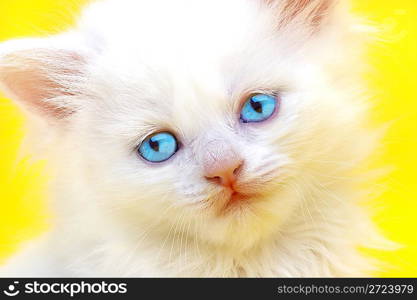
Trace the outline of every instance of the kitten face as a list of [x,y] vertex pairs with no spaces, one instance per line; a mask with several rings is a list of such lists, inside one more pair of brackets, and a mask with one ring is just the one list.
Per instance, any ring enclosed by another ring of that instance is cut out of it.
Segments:
[[[279,229],[302,204],[306,197],[321,185],[327,184],[321,176],[332,176],[335,167],[322,161],[351,162],[356,111],[351,102],[350,96],[332,86],[324,67],[334,59],[331,48],[318,55],[317,44],[330,42],[322,37],[306,37],[310,24],[299,24],[297,30],[277,29],[277,12],[262,1],[216,1],[189,2],[185,1],[166,1],[136,5],[133,1],[123,7],[119,5],[97,6],[88,11],[82,25],[90,40],[99,41],[99,53],[88,62],[84,97],[78,104],[78,111],[69,118],[70,129],[65,138],[67,157],[73,157],[85,188],[105,211],[112,211],[117,223],[134,227],[153,222],[168,230],[172,227],[208,242],[245,249]],[[168,132],[177,139],[178,149],[169,159],[153,164],[142,157],[138,150],[147,137],[160,132]],[[246,101],[256,94],[271,95],[276,101],[276,110],[263,122],[242,122],[241,113]],[[125,17],[117,24],[103,21],[116,10]],[[233,186],[221,183],[233,176]],[[166,10],[159,11],[162,2]]]
[[[338,144],[340,126],[346,126],[344,119],[347,105],[343,96],[330,89],[319,60],[309,60],[309,48],[291,52],[291,37],[281,35],[273,30],[273,14],[264,8],[239,1],[240,16],[219,10],[221,27],[205,28],[210,20],[201,7],[189,8],[181,14],[179,26],[170,16],[163,16],[172,26],[152,36],[152,43],[120,40],[107,42],[108,47],[92,70],[93,85],[99,87],[90,106],[79,112],[79,132],[86,134],[79,146],[86,145],[93,151],[83,154],[97,172],[91,185],[107,205],[124,207],[129,220],[142,218],[159,221],[169,227],[173,224],[190,227],[198,236],[216,243],[232,243],[244,247],[278,229],[303,199],[316,171],[311,167],[313,175],[305,165],[311,166],[334,150],[328,139]],[[150,163],[138,155],[138,148],[147,137],[158,132],[168,132],[177,138],[179,149],[173,156],[161,163]],[[255,123],[243,123],[240,119],[241,110],[250,95],[257,93],[275,95],[279,105],[276,112],[266,121]],[[233,189],[221,185],[206,168],[214,163],[229,169],[228,164],[239,171]],[[159,24],[148,20],[152,29]],[[139,30],[137,39],[146,34]],[[339,150],[343,161],[344,150]],[[325,165],[320,171],[327,173]],[[329,149],[320,149],[327,144]]]

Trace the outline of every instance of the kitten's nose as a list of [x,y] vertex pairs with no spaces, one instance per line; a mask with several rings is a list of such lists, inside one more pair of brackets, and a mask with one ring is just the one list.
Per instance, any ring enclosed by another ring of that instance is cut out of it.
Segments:
[[216,183],[223,186],[233,188],[234,183],[237,181],[239,173],[241,169],[243,164],[243,160],[239,154],[229,145],[223,142],[213,141],[207,146],[203,160],[205,178],[209,181]]

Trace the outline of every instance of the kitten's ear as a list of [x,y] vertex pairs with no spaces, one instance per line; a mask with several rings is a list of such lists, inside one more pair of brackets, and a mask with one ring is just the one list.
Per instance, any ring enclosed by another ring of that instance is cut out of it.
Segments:
[[306,25],[310,32],[317,32],[321,27],[329,18],[332,14],[334,8],[339,1],[337,0],[265,0],[269,6],[273,7],[279,11],[279,27],[284,27],[291,24]]
[[68,34],[50,38],[40,39],[26,39],[10,41],[0,44],[0,89],[6,96],[11,98],[29,111],[48,118],[62,119],[71,114],[76,108],[72,100],[79,92],[80,84],[83,80],[87,57],[87,52],[77,48],[80,41],[73,35]]

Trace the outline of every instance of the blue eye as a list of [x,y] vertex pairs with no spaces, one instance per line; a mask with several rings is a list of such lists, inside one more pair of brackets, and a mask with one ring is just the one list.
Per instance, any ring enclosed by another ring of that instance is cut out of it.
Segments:
[[175,154],[178,149],[178,144],[176,139],[171,133],[167,132],[162,132],[150,136],[143,141],[138,150],[141,156],[146,160],[152,162],[162,162],[167,160]]
[[271,117],[275,111],[277,107],[277,99],[273,96],[265,94],[257,94],[250,97],[245,103],[241,111],[240,118],[243,123],[260,122],[264,121]]

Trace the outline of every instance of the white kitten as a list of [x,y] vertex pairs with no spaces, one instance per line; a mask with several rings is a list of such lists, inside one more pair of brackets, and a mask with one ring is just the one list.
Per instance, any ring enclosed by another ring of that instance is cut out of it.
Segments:
[[356,249],[372,238],[373,229],[358,203],[362,195],[357,186],[360,179],[351,172],[368,154],[375,136],[365,130],[362,121],[366,105],[356,81],[358,72],[358,38],[343,3],[332,0],[155,0],[109,0],[95,3],[87,8],[76,28],[58,36],[7,42],[0,46],[0,82],[7,95],[21,105],[30,116],[33,141],[29,145],[48,158],[56,175],[50,192],[56,214],[53,230],[9,262],[3,270],[4,276],[360,276],[370,266]]

